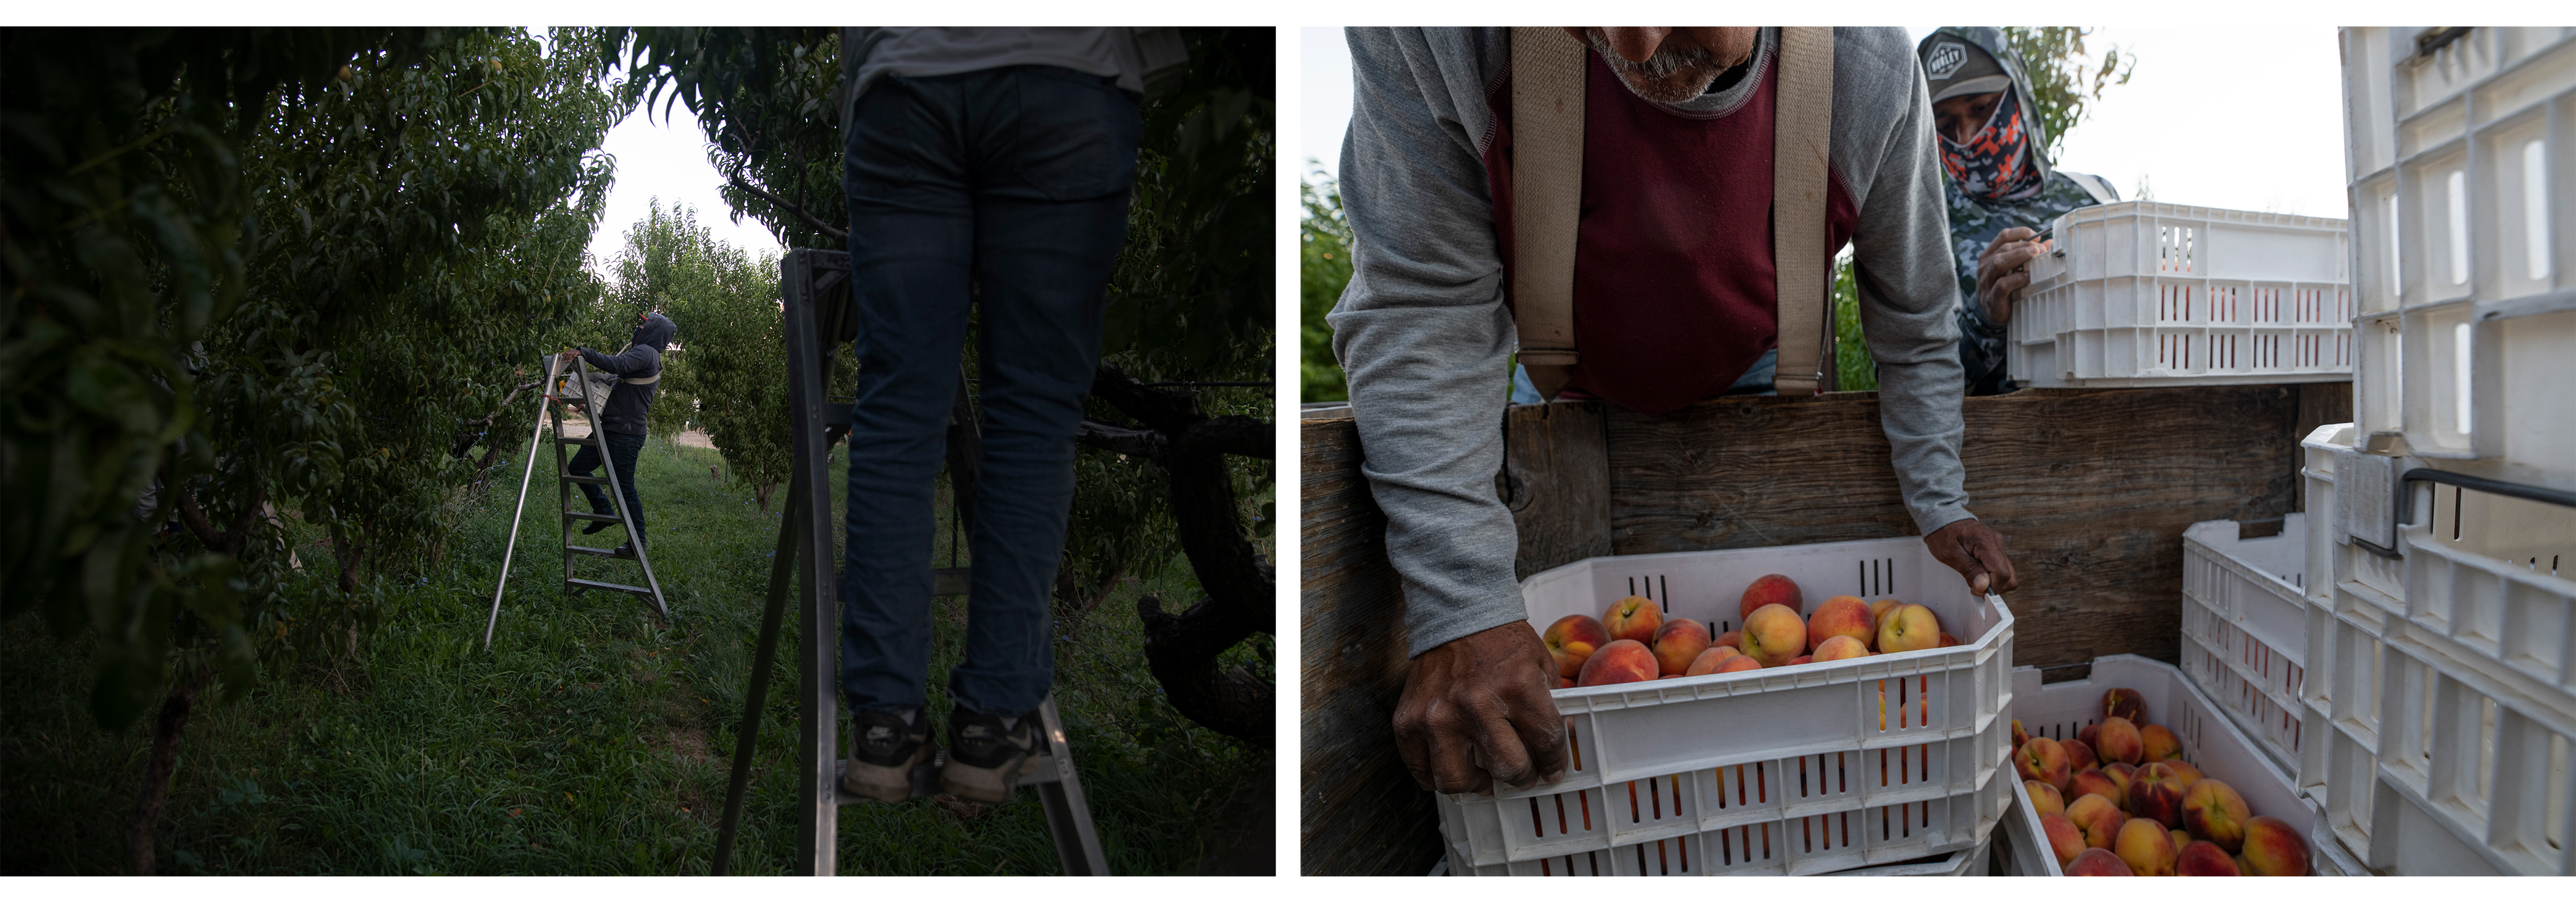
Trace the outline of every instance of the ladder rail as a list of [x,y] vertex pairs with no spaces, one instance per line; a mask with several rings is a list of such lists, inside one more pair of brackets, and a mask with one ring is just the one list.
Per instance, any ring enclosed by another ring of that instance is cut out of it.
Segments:
[[548,408],[548,400],[560,362],[555,356],[544,356],[547,372],[546,379],[536,403],[540,418],[533,421],[522,482],[513,516],[510,532],[492,602],[483,644],[487,652],[491,647],[503,596],[509,577],[509,569],[522,522],[527,495],[531,484],[539,444],[546,425],[545,415]]
[[[635,554],[650,591],[649,602],[663,619],[669,619],[666,597],[652,568],[644,539],[637,529],[642,516],[629,506],[613,460],[614,455],[605,436],[604,407],[591,397],[591,373],[586,360],[576,357],[574,363],[582,410],[590,423],[589,442],[598,452],[613,508],[619,510],[619,524]],[[559,471],[560,496],[566,513],[564,528],[568,531],[574,518],[571,512],[573,479],[567,465]],[[567,541],[565,557],[565,580],[569,591],[577,586],[574,566],[578,554]],[[558,429],[558,461],[563,462],[562,440]]]

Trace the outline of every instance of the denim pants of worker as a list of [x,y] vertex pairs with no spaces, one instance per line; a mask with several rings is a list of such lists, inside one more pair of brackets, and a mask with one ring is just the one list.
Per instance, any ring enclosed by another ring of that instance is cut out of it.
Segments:
[[[625,508],[621,511],[611,510],[610,498],[603,487],[589,484],[578,485],[591,506],[591,514],[623,514],[630,519],[638,538],[643,537],[645,528],[635,476],[635,463],[645,443],[646,436],[602,431],[613,461],[615,477],[622,491]],[[574,476],[592,476],[601,463],[598,446],[583,445],[566,467]]]
[[858,99],[845,157],[859,366],[850,436],[840,674],[846,709],[898,712],[923,705],[932,639],[934,482],[942,462],[972,294],[981,308],[978,349],[982,454],[972,511],[971,582],[963,660],[949,675],[948,690],[959,705],[985,714],[1018,715],[1036,709],[1053,679],[1049,604],[1074,489],[1074,437],[1098,359],[1106,282],[1121,248],[1141,126],[1136,99],[1102,78],[1055,67],[1020,66],[935,77],[881,77]]

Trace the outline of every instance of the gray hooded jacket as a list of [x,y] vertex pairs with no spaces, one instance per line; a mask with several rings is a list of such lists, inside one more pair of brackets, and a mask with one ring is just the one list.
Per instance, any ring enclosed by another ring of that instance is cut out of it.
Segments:
[[594,368],[613,374],[619,380],[601,413],[602,429],[612,433],[641,436],[647,433],[646,415],[663,368],[661,352],[676,335],[676,324],[660,313],[650,313],[637,328],[628,347],[614,356],[585,347],[578,348],[579,354]]

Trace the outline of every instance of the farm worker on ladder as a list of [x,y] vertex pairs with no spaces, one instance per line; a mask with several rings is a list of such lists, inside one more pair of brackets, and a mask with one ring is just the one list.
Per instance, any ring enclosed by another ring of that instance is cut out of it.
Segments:
[[[1339,176],[1354,243],[1354,275],[1330,319],[1366,456],[1363,470],[1387,519],[1387,551],[1401,578],[1413,664],[1394,715],[1400,756],[1423,787],[1453,794],[1556,780],[1568,766],[1563,724],[1549,697],[1555,664],[1529,624],[1515,578],[1515,518],[1496,495],[1507,368],[1518,341],[1506,288],[1512,236],[1512,30],[1501,28],[1348,28],[1356,97]],[[1572,267],[1574,335],[1581,354],[1562,387],[1645,414],[1662,414],[1714,395],[1764,391],[1779,329],[1771,223],[1778,28],[1567,28],[1582,40],[1581,205]],[[1861,318],[1880,373],[1882,417],[1903,499],[1929,547],[1979,594],[2015,588],[2000,538],[1965,509],[1956,300],[1929,100],[1907,36],[1895,28],[1834,28],[1825,250],[1853,243]]]
[[1963,304],[1955,311],[1961,332],[1960,357],[1971,395],[2008,392],[2006,323],[2029,280],[2027,264],[2049,246],[2033,239],[2058,216],[2072,209],[2119,201],[2117,191],[2099,177],[2054,169],[2045,153],[2050,139],[2032,104],[2030,84],[2023,62],[1994,27],[1942,27],[1916,45],[1929,87],[1944,174],[1944,195]]
[[[676,335],[676,324],[659,312],[640,313],[639,322],[628,347],[613,356],[582,346],[561,354],[567,364],[577,355],[593,367],[613,375],[617,381],[600,413],[593,415],[593,426],[613,458],[613,468],[624,497],[623,510],[613,510],[608,496],[598,485],[579,485],[595,514],[619,514],[629,520],[638,541],[646,536],[634,463],[644,444],[647,427],[646,416],[662,370],[661,352]],[[600,465],[600,446],[583,446],[566,467],[574,475],[591,477]],[[615,524],[593,520],[581,532],[592,535]],[[620,556],[633,555],[632,544],[621,544],[616,550]]]
[[980,299],[981,459],[972,510],[972,559],[964,660],[949,673],[948,750],[940,787],[956,797],[1003,802],[1036,750],[1037,711],[1052,682],[1050,599],[1074,491],[1074,438],[1097,366],[1107,283],[1122,245],[1141,132],[1140,101],[1146,73],[1129,28],[868,28],[844,47],[849,248],[859,324],[848,486],[840,678],[856,738],[841,786],[881,802],[910,797],[910,769],[931,756],[925,687],[931,646],[933,490],[959,374],[971,299]]

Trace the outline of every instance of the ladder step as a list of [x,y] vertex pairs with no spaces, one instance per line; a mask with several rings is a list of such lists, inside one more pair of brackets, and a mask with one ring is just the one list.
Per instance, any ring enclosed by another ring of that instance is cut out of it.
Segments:
[[961,596],[970,594],[970,568],[935,568],[933,596]]
[[572,437],[560,436],[553,436],[554,440],[558,445],[568,444],[582,446],[587,446],[596,444],[594,437],[585,435]]
[[610,483],[606,477],[591,477],[571,475],[560,475],[559,478],[568,482],[586,485],[606,486]]
[[567,578],[565,582],[568,592],[578,592],[594,589],[633,594],[650,598],[652,592],[647,588],[581,578]]
[[569,553],[624,560],[640,560],[631,552],[624,554],[619,553],[614,549],[600,548],[568,544],[564,548]]
[[568,522],[582,520],[620,524],[624,523],[623,517],[615,515],[608,515],[574,511],[565,511],[564,515]]

